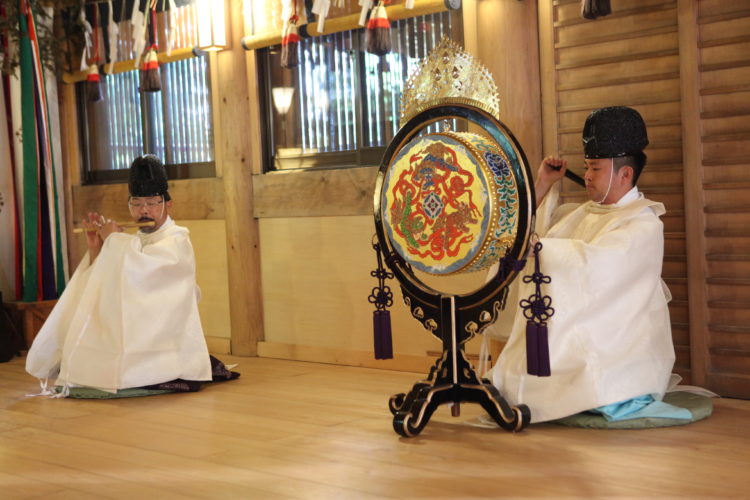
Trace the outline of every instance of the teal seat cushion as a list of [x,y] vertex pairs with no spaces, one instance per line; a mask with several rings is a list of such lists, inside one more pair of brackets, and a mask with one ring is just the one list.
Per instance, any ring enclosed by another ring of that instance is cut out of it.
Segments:
[[614,421],[608,421],[603,415],[589,412],[583,412],[550,422],[562,425],[596,429],[639,429],[685,425],[709,417],[713,408],[711,398],[687,392],[673,392],[665,394],[663,401],[674,406],[689,410],[692,415],[692,419],[668,418],[648,417]]
[[[115,393],[112,393],[88,387],[75,387],[69,389],[68,397],[82,399],[102,399],[123,398],[147,396],[176,392],[171,390],[151,390],[140,388],[123,389],[119,390]],[[60,393],[61,387],[57,386],[55,391]]]

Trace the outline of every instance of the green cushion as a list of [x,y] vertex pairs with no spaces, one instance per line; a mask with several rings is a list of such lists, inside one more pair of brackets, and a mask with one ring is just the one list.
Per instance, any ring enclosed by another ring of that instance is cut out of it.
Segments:
[[675,406],[687,409],[691,412],[693,419],[683,419],[659,418],[650,417],[608,422],[601,414],[583,412],[550,422],[562,425],[598,429],[639,429],[685,425],[706,418],[711,415],[713,409],[711,398],[687,392],[674,392],[665,394],[663,401]]
[[[83,399],[105,399],[120,398],[137,397],[164,394],[174,392],[173,390],[150,390],[139,388],[135,388],[118,390],[116,393],[112,393],[92,388],[84,387],[75,387],[69,389],[69,393],[68,397]],[[60,392],[62,387],[58,386],[56,388],[56,392]]]

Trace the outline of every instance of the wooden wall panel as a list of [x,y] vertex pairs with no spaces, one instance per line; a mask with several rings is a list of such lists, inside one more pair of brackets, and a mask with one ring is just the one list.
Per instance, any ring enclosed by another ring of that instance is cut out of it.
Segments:
[[[606,105],[628,105],[640,110],[649,127],[648,165],[638,185],[645,195],[666,205],[663,276],[674,296],[670,308],[677,358],[675,370],[696,384],[704,385],[726,396],[750,397],[750,162],[747,157],[750,148],[750,0],[728,2],[721,0],[676,0],[612,1],[613,15],[591,22],[580,17],[580,1],[556,0],[550,11],[540,10],[540,38],[554,46],[540,47],[553,53],[554,77],[543,83],[544,117],[557,128],[545,124],[545,155],[558,152],[568,159],[574,172],[583,163],[579,133],[590,110]],[[563,197],[570,201],[583,201],[586,194],[570,182],[564,182]]]
[[750,161],[748,157],[750,144],[750,1],[725,2],[714,0],[705,0],[697,3],[698,48],[701,139],[702,145],[703,188],[705,193],[706,283],[708,314],[705,327],[707,340],[707,385],[722,395],[750,398]]

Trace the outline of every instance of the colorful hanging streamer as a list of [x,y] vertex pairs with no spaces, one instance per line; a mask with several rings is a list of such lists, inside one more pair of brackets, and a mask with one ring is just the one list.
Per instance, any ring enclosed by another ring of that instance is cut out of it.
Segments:
[[[16,284],[15,297],[27,302],[57,298],[65,286],[65,260],[63,252],[63,235],[61,229],[61,214],[57,188],[57,174],[55,169],[50,132],[50,120],[44,76],[37,37],[35,16],[27,0],[20,0],[19,29],[20,79],[4,75],[2,87],[6,120],[8,125],[10,147],[20,148],[10,153],[14,193],[12,203],[16,207],[13,228],[20,228],[16,233],[14,280]],[[20,101],[20,108],[12,109],[14,100]],[[21,134],[20,144],[13,135],[20,130]]]

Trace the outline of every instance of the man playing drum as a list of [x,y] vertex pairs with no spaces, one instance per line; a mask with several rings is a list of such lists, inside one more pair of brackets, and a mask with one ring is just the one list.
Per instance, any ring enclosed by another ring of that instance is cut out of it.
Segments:
[[[551,277],[551,282],[542,287],[543,294],[551,296],[555,312],[548,322],[551,377],[528,375],[525,342],[526,318],[518,311],[508,341],[489,376],[511,406],[522,403],[530,406],[532,422],[553,420],[588,410],[597,409],[610,419],[653,415],[659,412],[673,418],[690,418],[690,412],[659,402],[668,386],[675,358],[667,303],[672,298],[661,277],[664,246],[663,225],[659,217],[665,213],[664,204],[645,199],[635,184],[647,160],[643,150],[648,143],[645,124],[637,111],[626,106],[597,109],[587,118],[583,131],[585,179],[589,201],[582,204],[558,204],[561,179],[566,171],[566,160],[549,156],[540,165],[536,182],[537,212],[536,231],[543,246],[540,257],[541,272]],[[519,299],[533,294],[533,284],[520,284]]]

